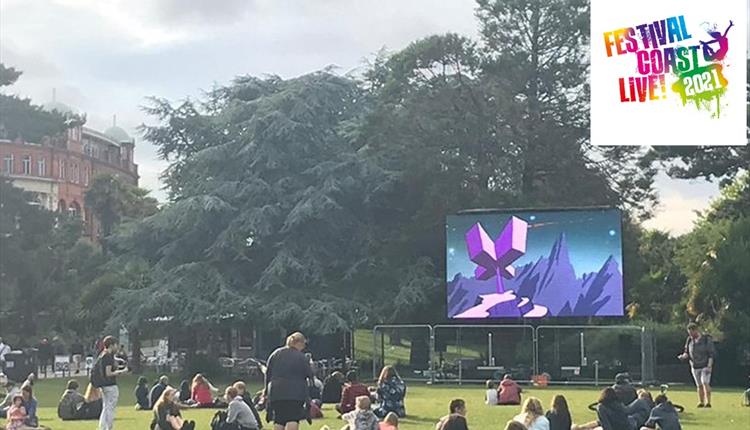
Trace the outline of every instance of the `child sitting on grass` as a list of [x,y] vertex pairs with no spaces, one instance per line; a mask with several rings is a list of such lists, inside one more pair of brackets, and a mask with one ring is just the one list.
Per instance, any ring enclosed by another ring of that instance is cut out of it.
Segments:
[[498,397],[497,386],[494,381],[490,380],[486,380],[486,388],[485,403],[488,405],[498,405]]
[[371,402],[369,396],[359,396],[355,399],[356,405],[356,410],[343,414],[342,417],[347,423],[346,430],[379,430],[379,421],[377,416],[370,410]]
[[16,430],[24,428],[25,424],[24,423],[27,416],[26,411],[23,405],[23,397],[20,395],[15,395],[12,400],[12,404],[7,411],[7,424],[5,428],[8,430]]

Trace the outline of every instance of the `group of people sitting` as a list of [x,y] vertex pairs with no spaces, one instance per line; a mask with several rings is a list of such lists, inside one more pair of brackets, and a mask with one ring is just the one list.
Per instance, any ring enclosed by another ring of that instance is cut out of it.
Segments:
[[[199,373],[194,376],[191,383],[186,380],[181,381],[179,388],[176,392],[177,400],[181,403],[189,406],[201,408],[226,408],[229,403],[219,396],[219,390],[203,375]],[[169,386],[169,378],[163,374],[156,382],[150,389],[146,377],[139,377],[134,393],[137,410],[151,410],[163,393]]]
[[496,384],[493,380],[486,380],[486,387],[487,389],[485,397],[485,403],[489,405],[520,405],[522,389],[512,378],[510,374],[506,374],[500,383]]
[[406,413],[404,400],[406,395],[406,386],[394,367],[385,365],[380,374],[376,386],[368,387],[360,382],[356,371],[349,371],[346,376],[346,382],[339,385],[339,397],[333,393],[336,387],[334,382],[339,377],[335,376],[337,372],[331,375],[323,389],[323,403],[336,403],[335,409],[343,416],[357,409],[357,399],[364,396],[369,400],[368,409],[373,402],[378,403],[373,412],[376,417],[383,418],[392,413],[398,417],[405,417]]
[[[652,400],[650,392],[642,389],[638,391],[637,398],[627,405],[622,403],[613,387],[608,387],[601,392],[596,408],[597,420],[579,425],[573,424],[566,397],[559,394],[554,396],[550,409],[545,413],[541,401],[535,397],[530,397],[525,400],[519,414],[506,424],[505,430],[649,430],[657,428],[664,430],[682,430],[677,411],[664,393]],[[455,398],[449,405],[450,414],[442,418],[436,425],[436,430],[468,430],[465,400]]]
[[34,374],[30,374],[28,378],[19,387],[11,381],[6,383],[7,393],[0,407],[0,417],[6,418],[5,430],[42,430],[47,428],[39,425],[37,413],[38,400],[33,396]]
[[222,409],[226,408],[226,412],[218,415],[222,417],[220,424],[228,424],[239,430],[257,430],[262,428],[261,418],[255,406],[253,397],[246,391],[246,384],[242,381],[238,381],[225,389],[222,396],[214,396],[220,392],[205,376],[199,373],[195,375],[191,383],[184,379],[180,384],[179,389],[170,386],[168,376],[161,376],[149,390],[147,379],[143,377],[139,378],[134,392],[137,410],[152,411],[154,415],[151,425],[151,430],[193,430],[196,422],[183,420],[180,410],[191,408],[215,408]]

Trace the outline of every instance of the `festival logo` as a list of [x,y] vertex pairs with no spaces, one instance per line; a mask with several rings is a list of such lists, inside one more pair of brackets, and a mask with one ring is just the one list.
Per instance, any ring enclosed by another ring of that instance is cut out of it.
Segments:
[[592,143],[598,145],[746,145],[746,13],[744,1],[735,0],[707,5],[705,1],[684,0],[630,1],[625,9],[605,0],[592,0],[591,51],[592,71]]

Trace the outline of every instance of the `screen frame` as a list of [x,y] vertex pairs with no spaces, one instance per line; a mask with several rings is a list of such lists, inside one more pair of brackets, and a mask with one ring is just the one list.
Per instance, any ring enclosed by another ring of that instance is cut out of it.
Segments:
[[[445,307],[443,314],[444,321],[452,325],[488,325],[507,324],[511,325],[522,324],[535,326],[555,321],[579,321],[593,323],[600,320],[610,324],[615,320],[631,321],[628,316],[625,290],[627,282],[626,272],[625,237],[624,211],[620,207],[604,205],[590,206],[547,207],[541,208],[528,207],[510,208],[486,208],[466,209],[445,215],[444,230],[447,231],[448,221],[448,216],[483,215],[490,215],[494,214],[509,215],[519,212],[569,212],[616,211],[619,216],[621,237],[620,244],[620,253],[622,261],[622,285],[623,307],[622,315],[588,316],[547,316],[539,318],[511,317],[471,318],[448,318],[448,298],[447,294],[448,280],[448,264],[447,257],[445,263],[444,290],[444,298],[443,303]],[[447,232],[444,250],[447,256]]]

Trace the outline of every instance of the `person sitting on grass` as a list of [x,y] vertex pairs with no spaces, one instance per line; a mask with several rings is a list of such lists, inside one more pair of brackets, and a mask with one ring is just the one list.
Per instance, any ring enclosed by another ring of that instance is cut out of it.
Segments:
[[491,380],[487,380],[486,385],[485,404],[489,405],[493,405],[493,406],[498,404],[498,397],[497,386],[495,382]]
[[543,408],[540,400],[535,397],[529,397],[524,403],[521,413],[515,416],[513,419],[524,425],[528,430],[550,430],[550,425],[549,420],[545,417]]
[[220,391],[209,382],[202,374],[198,373],[193,379],[191,389],[193,402],[199,407],[207,408],[222,407],[227,407],[226,403],[218,399],[214,399],[213,393]]
[[550,430],[570,430],[572,426],[572,420],[566,398],[562,394],[558,394],[553,397],[550,409],[545,415],[550,424]]
[[237,381],[232,385],[237,391],[237,395],[241,397],[246,404],[250,409],[257,423],[259,429],[262,429],[262,421],[258,411],[255,405],[253,397],[247,390],[245,382],[241,381]]
[[641,428],[641,430],[647,430],[654,429],[657,427],[662,430],[680,430],[682,429],[676,409],[664,394],[661,394],[656,397],[655,402],[656,406],[652,409],[648,419]]
[[8,409],[13,405],[13,400],[15,396],[21,394],[21,388],[10,379],[6,383],[6,395],[4,399],[0,405],[0,418],[5,418],[7,414]]
[[347,382],[342,391],[341,399],[341,403],[335,407],[340,414],[344,414],[353,411],[356,407],[355,402],[357,397],[362,396],[369,396],[369,390],[365,385],[359,382],[357,372],[353,370],[348,372],[346,376]]
[[614,389],[609,387],[601,391],[597,404],[597,420],[589,423],[573,427],[577,430],[636,430],[635,420],[628,416],[626,412],[625,407],[619,399]]
[[341,401],[341,396],[345,381],[345,377],[343,373],[339,371],[335,371],[325,379],[322,394],[322,402],[325,404],[339,404]]
[[505,427],[504,430],[527,430],[527,428],[522,424],[516,421],[512,420],[507,422]]
[[348,423],[342,430],[379,430],[379,421],[377,416],[370,410],[371,403],[370,398],[367,394],[362,396],[358,396],[355,400],[355,410],[349,412],[342,415],[342,419]]
[[379,430],[398,430],[399,421],[399,417],[395,413],[391,412],[385,416],[382,422],[379,423]]
[[235,430],[259,430],[259,422],[253,412],[235,386],[229,386],[225,391],[225,399],[228,403],[226,423],[230,425],[235,424]]
[[153,408],[153,406],[167,387],[169,386],[169,380],[166,375],[162,375],[157,382],[151,388],[148,393],[147,401],[149,405],[147,409]]
[[449,410],[450,414],[441,418],[439,422],[435,425],[436,430],[468,430],[468,426],[466,418],[467,410],[465,401],[462,399],[453,399],[449,405]]
[[31,385],[24,385],[21,390],[21,394],[23,399],[23,405],[26,411],[27,417],[26,415],[25,423],[27,427],[35,428],[38,427],[38,418],[36,414],[38,404],[37,400],[33,395],[33,390]]
[[498,391],[498,405],[521,405],[521,396],[522,388],[512,379],[510,374],[506,374],[500,384]]
[[635,387],[631,384],[630,375],[627,373],[618,373],[615,377],[615,382],[612,386],[616,393],[618,398],[624,405],[629,405],[638,398],[637,393]]
[[190,382],[187,380],[182,380],[181,384],[180,382],[178,397],[179,401],[184,404],[188,404],[192,402],[191,397]]
[[62,421],[79,419],[79,411],[85,403],[85,399],[83,395],[78,392],[79,385],[76,380],[71,380],[67,382],[67,387],[60,400],[58,406],[58,416]]
[[378,379],[377,394],[380,401],[380,406],[376,409],[375,413],[378,417],[382,418],[389,413],[392,412],[396,414],[400,417],[406,417],[404,399],[406,395],[406,386],[403,380],[402,380],[393,366],[385,366],[382,370]]
[[147,411],[151,409],[152,404],[149,399],[148,380],[142,376],[138,378],[135,390],[134,391],[134,395],[136,400],[135,410]]
[[26,411],[23,405],[23,397],[19,394],[15,394],[11,400],[11,404],[7,411],[7,423],[5,427],[6,430],[20,430],[24,428],[27,415]]
[[174,388],[168,387],[156,402],[153,408],[154,417],[150,427],[151,430],[195,430],[195,421],[184,421],[181,416],[180,410],[182,406],[174,400],[176,392]]
[[654,402],[652,398],[651,393],[644,389],[640,389],[638,392],[638,398],[625,407],[626,413],[634,422],[636,428],[641,428],[647,420],[651,411],[654,407]]

